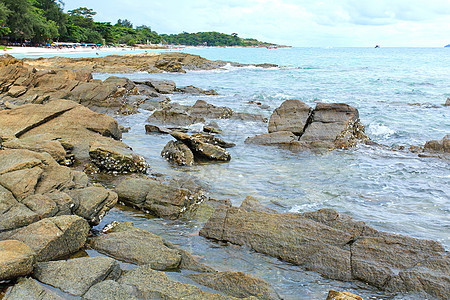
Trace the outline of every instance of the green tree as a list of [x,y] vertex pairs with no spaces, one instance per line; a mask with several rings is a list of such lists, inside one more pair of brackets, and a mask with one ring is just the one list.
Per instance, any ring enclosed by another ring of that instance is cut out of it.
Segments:
[[121,26],[129,28],[133,28],[133,25],[129,20],[125,19],[123,20],[119,19],[116,24],[117,26]]
[[9,34],[11,31],[9,27],[7,26],[5,21],[12,12],[12,11],[8,9],[4,3],[0,2],[0,36],[3,36]]
[[66,34],[67,30],[66,28],[67,16],[63,11],[64,4],[61,0],[57,1],[53,0],[35,0],[34,6],[44,11],[44,15],[48,21],[49,20],[54,21],[58,27],[58,34],[62,35]]

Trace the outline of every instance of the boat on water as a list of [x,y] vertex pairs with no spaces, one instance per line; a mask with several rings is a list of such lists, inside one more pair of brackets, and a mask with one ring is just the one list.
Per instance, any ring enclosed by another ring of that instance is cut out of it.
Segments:
[[378,45],[376,45],[375,48],[380,48],[380,46]]
[[266,46],[267,49],[277,49],[278,47],[274,45],[270,45],[272,46]]

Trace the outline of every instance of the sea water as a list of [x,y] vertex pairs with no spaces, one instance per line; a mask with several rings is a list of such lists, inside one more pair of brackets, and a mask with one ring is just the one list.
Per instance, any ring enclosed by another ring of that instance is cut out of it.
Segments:
[[[120,123],[131,128],[122,140],[147,159],[153,172],[176,176],[180,174],[191,176],[203,185],[209,196],[219,199],[229,198],[234,205],[239,205],[247,195],[255,197],[265,205],[282,212],[308,212],[323,208],[331,208],[365,222],[379,230],[439,241],[448,249],[450,245],[450,161],[437,158],[421,158],[416,154],[382,147],[361,145],[354,149],[323,154],[293,153],[273,147],[243,144],[246,137],[267,132],[267,124],[232,120],[218,120],[219,124],[224,131],[223,140],[236,143],[236,147],[229,149],[232,157],[230,163],[200,164],[190,167],[175,167],[159,156],[162,149],[171,138],[167,135],[146,135],[144,125],[151,112],[142,110],[138,115],[118,117]],[[153,78],[174,80],[177,86],[193,85],[205,89],[215,89],[219,96],[196,96],[181,94],[170,96],[173,101],[190,105],[200,98],[214,105],[231,107],[234,111],[262,114],[267,117],[286,99],[299,99],[313,107],[319,102],[343,102],[356,107],[368,135],[377,143],[389,146],[423,146],[426,141],[441,138],[450,132],[450,108],[442,105],[450,95],[450,48],[296,48],[276,49],[254,48],[185,48],[184,52],[200,55],[208,59],[231,61],[242,63],[274,63],[280,67],[267,68],[226,66],[220,70],[154,74],[139,73],[119,75],[135,80]],[[326,279],[317,274],[242,247],[215,243],[197,235],[203,223],[198,221],[150,219],[136,211],[114,208],[101,224],[114,220],[132,220],[138,226],[149,230],[190,251],[203,262],[219,270],[234,270],[252,273],[270,282],[284,299],[325,299],[329,289],[352,291],[366,299],[389,299],[394,297],[363,284],[342,282]],[[262,109],[249,101],[259,102],[271,108]],[[397,295],[395,299],[415,298],[414,295]],[[96,78],[105,79],[112,74],[95,74]],[[201,129],[201,125],[194,125],[191,129]],[[79,57],[87,54],[72,54]]]

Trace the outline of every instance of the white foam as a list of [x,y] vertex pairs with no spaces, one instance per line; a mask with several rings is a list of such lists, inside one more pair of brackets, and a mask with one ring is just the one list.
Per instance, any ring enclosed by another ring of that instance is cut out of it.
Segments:
[[394,134],[396,132],[385,125],[378,123],[372,123],[367,127],[367,131],[370,137],[371,136],[375,136],[377,137],[388,138]]

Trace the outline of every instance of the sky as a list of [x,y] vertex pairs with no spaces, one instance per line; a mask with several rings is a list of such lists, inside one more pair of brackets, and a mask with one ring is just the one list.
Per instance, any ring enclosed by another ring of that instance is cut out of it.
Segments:
[[263,41],[293,46],[308,47],[371,47],[378,45],[385,47],[442,47],[450,43],[450,0],[324,0],[320,1],[308,0],[148,0],[88,0],[62,0],[65,4],[65,11],[80,7],[91,8],[98,13],[94,17],[94,21],[115,23],[119,19],[129,19],[135,26],[144,25],[149,26],[158,33],[169,33],[216,31],[230,34],[235,33],[244,38],[254,38]]

